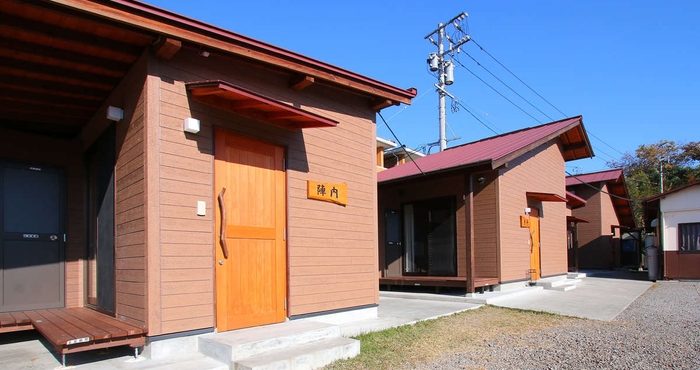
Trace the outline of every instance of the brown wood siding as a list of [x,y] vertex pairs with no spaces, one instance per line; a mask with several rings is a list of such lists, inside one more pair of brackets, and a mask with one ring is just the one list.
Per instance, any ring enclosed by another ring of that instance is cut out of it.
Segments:
[[[432,177],[426,180],[418,179],[406,183],[396,184],[379,185],[379,208],[380,212],[379,221],[379,255],[381,259],[381,270],[388,268],[384,260],[385,232],[385,219],[384,212],[388,209],[401,210],[402,204],[435,198],[450,196],[455,197],[457,260],[457,276],[467,276],[467,257],[466,252],[467,224],[465,203],[463,197],[467,191],[464,174],[460,174],[447,177]],[[409,163],[404,165],[413,165]]]
[[[474,241],[475,277],[498,277],[498,202],[497,195],[498,183],[497,179],[498,175],[498,170],[484,173],[477,173],[473,175],[474,185]],[[478,182],[479,178],[484,178],[483,184]]]
[[600,233],[601,237],[599,241],[601,245],[599,249],[603,251],[599,259],[606,261],[605,268],[614,268],[619,260],[619,245],[620,229],[616,229],[615,232],[616,237],[612,237],[612,226],[619,226],[620,224],[615,211],[611,196],[609,194],[609,187],[605,184],[600,194],[601,200],[601,228]]
[[[160,65],[158,129],[160,174],[159,178],[161,259],[161,333],[210,327],[214,325],[214,307],[201,302],[213,302],[214,230],[215,195],[220,189],[213,189],[213,126],[220,126],[243,135],[285,146],[287,150],[287,236],[289,292],[288,316],[373,304],[378,303],[376,217],[376,142],[374,116],[365,99],[316,85],[297,92],[287,88],[287,77],[213,54],[208,59],[198,56],[196,50],[183,48],[171,61]],[[309,129],[292,132],[197,103],[188,98],[184,82],[220,79],[341,122],[336,128]],[[306,180],[348,183],[348,203],[347,207],[306,199]],[[201,132],[195,135],[182,132],[183,118],[196,117],[201,123]],[[196,216],[196,200],[207,201],[207,216]],[[180,274],[185,274],[191,278],[183,282]]]
[[110,123],[106,118],[106,110],[109,105],[124,109],[124,119],[115,123],[116,127],[115,199],[115,273],[116,317],[144,327],[147,323],[147,267],[145,235],[146,231],[145,190],[145,126],[147,121],[146,110],[146,80],[148,61],[147,51],[139,59],[83,130],[81,135],[83,147],[87,149]]
[[527,206],[540,208],[541,266],[543,276],[562,274],[567,272],[566,226],[566,207],[564,202],[538,202],[528,201],[525,192],[534,192],[553,193],[565,197],[564,162],[560,146],[556,141],[551,141],[509,163],[507,168],[500,170],[501,175],[499,192],[500,214],[500,254],[501,282],[529,279],[527,272],[530,267],[529,241],[528,228],[519,228],[519,219]]
[[664,265],[664,269],[663,273],[665,278],[670,279],[700,279],[700,253],[680,253],[677,251],[663,251]]
[[65,170],[66,221],[65,272],[65,301],[66,307],[81,307],[83,302],[84,287],[83,283],[85,232],[84,171],[82,153],[82,148],[75,141],[48,137],[0,129],[0,159],[13,160],[35,164],[56,166]]
[[602,212],[604,199],[602,194],[599,189],[603,189],[603,184],[597,183],[587,185],[582,184],[570,187],[568,188],[574,191],[576,195],[588,201],[585,206],[572,210],[574,216],[588,220],[589,223],[578,223],[579,260],[578,267],[584,269],[591,268],[597,269],[604,268],[608,268],[610,263],[610,255],[609,242],[603,235],[603,216]]

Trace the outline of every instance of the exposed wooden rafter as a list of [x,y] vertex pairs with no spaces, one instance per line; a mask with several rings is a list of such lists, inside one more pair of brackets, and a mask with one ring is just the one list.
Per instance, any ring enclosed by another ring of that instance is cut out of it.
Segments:
[[156,42],[153,47],[155,56],[160,59],[166,61],[170,60],[180,49],[182,45],[181,41],[172,38],[166,37],[161,36]]
[[313,84],[315,81],[314,77],[307,75],[294,75],[290,80],[290,88],[295,91],[299,91]]
[[392,105],[397,105],[400,103],[394,103],[393,101],[386,99],[375,99],[371,101],[370,106],[371,109],[376,112],[381,110]]

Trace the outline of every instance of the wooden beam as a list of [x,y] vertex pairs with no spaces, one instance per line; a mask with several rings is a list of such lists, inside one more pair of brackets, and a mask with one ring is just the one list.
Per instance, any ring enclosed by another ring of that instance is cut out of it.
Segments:
[[[101,83],[93,82],[80,76],[73,75],[69,77],[60,74],[55,71],[48,73],[44,73],[34,72],[37,70],[44,70],[49,68],[38,69],[24,68],[17,66],[21,68],[14,68],[4,65],[5,63],[0,62],[0,74],[11,76],[20,76],[27,79],[31,79],[57,82],[62,84],[86,87],[104,90],[103,94],[105,94],[112,90],[117,84],[107,82]],[[5,80],[7,76],[3,76],[3,80]]]
[[161,60],[165,61],[169,61],[180,49],[182,45],[181,41],[168,37],[160,36],[160,37],[153,47],[155,56]]
[[293,76],[290,80],[290,88],[295,91],[299,91],[313,84],[315,81],[314,77],[307,75],[303,75],[299,74]]
[[475,233],[474,216],[474,195],[473,174],[470,173],[465,176],[466,183],[465,189],[467,194],[465,194],[465,204],[464,206],[466,214],[466,230],[467,234],[465,239],[467,244],[467,249],[466,253],[467,261],[467,284],[466,289],[468,293],[475,293],[475,247],[474,249],[475,240],[474,231]]
[[100,56],[124,62],[132,63],[143,50],[143,46],[134,45],[90,34],[49,25],[43,23],[20,18],[6,17],[0,27],[0,34],[6,37],[52,46],[84,54]]
[[0,81],[0,88],[33,92],[44,95],[61,96],[96,101],[100,103],[106,98],[107,92],[101,89],[96,89],[85,87],[79,87],[68,85],[62,83],[35,79],[37,80],[29,80],[19,76],[3,75]]
[[102,86],[110,90],[114,88],[121,78],[101,75],[58,66],[48,65],[36,62],[5,58],[0,59],[0,69],[22,71],[29,73],[39,72],[39,74],[51,75],[63,79],[73,79],[79,81],[77,84],[84,86]]
[[386,99],[373,99],[370,104],[370,109],[371,109],[376,112],[380,110],[395,104],[394,103],[394,102],[390,100]]
[[0,37],[0,56],[17,59],[39,62],[43,64],[61,66],[78,70],[111,76],[121,78],[131,66],[131,64],[117,61],[74,52],[50,46]]

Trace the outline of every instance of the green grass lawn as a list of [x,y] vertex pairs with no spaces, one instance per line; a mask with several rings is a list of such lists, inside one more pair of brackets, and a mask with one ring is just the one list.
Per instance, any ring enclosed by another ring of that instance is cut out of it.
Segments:
[[432,362],[454,353],[468,350],[473,347],[488,346],[490,341],[504,335],[520,334],[553,326],[564,325],[578,319],[546,313],[486,306],[475,310],[471,310],[445,317],[367,334],[354,337],[361,341],[361,354],[354,358],[336,362],[326,367],[326,369],[393,369]]

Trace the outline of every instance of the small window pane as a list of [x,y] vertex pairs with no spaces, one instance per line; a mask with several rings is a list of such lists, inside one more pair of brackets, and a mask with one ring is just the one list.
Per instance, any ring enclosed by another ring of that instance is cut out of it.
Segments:
[[691,223],[687,224],[678,224],[679,244],[679,251],[700,251],[700,223]]

